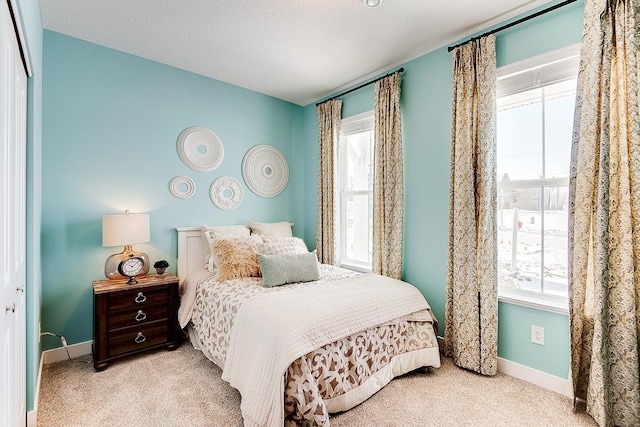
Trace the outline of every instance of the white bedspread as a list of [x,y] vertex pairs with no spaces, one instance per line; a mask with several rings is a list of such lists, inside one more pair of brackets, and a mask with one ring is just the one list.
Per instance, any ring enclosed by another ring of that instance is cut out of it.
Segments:
[[179,323],[181,328],[185,328],[189,322],[191,318],[193,310],[193,306],[196,298],[196,293],[199,286],[206,278],[210,277],[214,274],[204,269],[200,271],[193,272],[187,277],[184,280],[180,287],[180,294],[181,298],[178,316]]
[[312,287],[293,287],[276,292],[259,294],[244,302],[238,311],[235,324],[232,330],[222,378],[240,391],[242,398],[241,407],[245,426],[261,426],[281,427],[284,422],[284,375],[288,366],[296,359],[324,345],[365,329],[379,325],[401,317],[411,315],[412,320],[432,321],[428,303],[417,289],[408,283],[375,274],[363,274],[355,277]]

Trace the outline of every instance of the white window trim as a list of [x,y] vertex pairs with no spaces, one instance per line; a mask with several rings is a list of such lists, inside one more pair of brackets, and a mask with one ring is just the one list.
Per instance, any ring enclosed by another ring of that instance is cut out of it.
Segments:
[[543,294],[510,287],[498,286],[498,301],[530,308],[564,315],[568,315],[568,298],[546,294]]
[[[343,207],[345,203],[345,193],[342,186],[344,175],[344,171],[340,171],[339,175],[340,183],[339,201],[340,205],[339,214],[339,239],[340,245],[338,266],[360,272],[372,272],[372,265],[369,263],[360,262],[356,260],[347,259],[343,259],[344,252],[342,239],[345,234],[344,225],[346,224],[345,213]],[[366,131],[371,129],[370,123],[375,119],[374,110],[370,110],[341,120],[340,135],[340,139],[344,136],[346,136]],[[339,165],[342,166],[345,154],[345,147],[339,146]],[[350,194],[358,193],[358,191],[349,191]],[[362,193],[371,193],[368,191],[362,191]]]
[[349,135],[361,132],[369,129],[369,124],[370,120],[374,119],[374,110],[370,110],[365,112],[345,118],[341,120],[341,126],[340,135]]
[[[499,89],[496,97],[501,97],[528,90],[533,89],[537,86],[546,86],[576,77],[578,72],[580,53],[580,44],[576,44],[497,68],[497,77]],[[503,286],[498,286],[498,301],[564,315],[568,315],[568,297],[558,296]],[[536,182],[536,186],[540,185],[540,180]]]
[[366,263],[358,263],[357,261],[353,261],[349,260],[351,261],[340,262],[339,266],[347,269],[363,273],[371,273],[372,271],[372,267],[370,264]]
[[497,82],[497,98],[532,89],[541,86],[546,86],[577,77],[580,55],[580,44],[575,44],[566,47],[500,67],[496,70]]

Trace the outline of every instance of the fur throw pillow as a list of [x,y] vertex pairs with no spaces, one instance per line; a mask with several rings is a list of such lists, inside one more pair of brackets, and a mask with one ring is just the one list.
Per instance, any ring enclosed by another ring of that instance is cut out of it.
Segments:
[[212,252],[217,272],[216,280],[220,282],[233,279],[247,277],[261,277],[261,273],[259,261],[257,255],[257,245],[262,239],[253,237],[255,238],[215,238],[212,242]]

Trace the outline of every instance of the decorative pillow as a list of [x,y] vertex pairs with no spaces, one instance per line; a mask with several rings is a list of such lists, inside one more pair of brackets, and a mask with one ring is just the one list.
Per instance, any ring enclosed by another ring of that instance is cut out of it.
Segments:
[[276,237],[272,236],[270,237],[263,237],[263,243],[258,245],[258,253],[268,255],[294,254],[299,253],[308,253],[309,251],[304,241],[297,237]]
[[292,237],[293,236],[291,228],[294,224],[287,221],[270,223],[255,222],[251,222],[249,225],[252,234],[267,236]]
[[260,265],[257,255],[257,243],[261,240],[255,237],[231,238],[213,238],[212,249],[214,263],[217,271],[216,280],[220,282],[237,278],[252,277],[261,277]]
[[203,225],[201,228],[202,235],[204,240],[204,254],[205,268],[209,271],[213,271],[214,267],[211,248],[212,241],[212,237],[214,234],[220,236],[250,236],[250,230],[247,226],[243,225],[217,226],[211,226]]
[[257,254],[262,272],[263,282],[264,286],[269,287],[279,286],[289,283],[306,282],[320,279],[316,251],[299,254],[267,255]]

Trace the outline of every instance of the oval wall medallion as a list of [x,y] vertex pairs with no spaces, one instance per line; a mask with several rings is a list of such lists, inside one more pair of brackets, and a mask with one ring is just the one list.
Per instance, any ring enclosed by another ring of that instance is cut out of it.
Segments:
[[190,178],[186,176],[175,176],[171,181],[169,187],[171,193],[174,197],[182,199],[186,199],[191,197],[195,192],[196,187],[194,181]]
[[206,172],[214,170],[222,163],[224,156],[224,147],[219,137],[209,129],[202,127],[190,127],[183,130],[178,138],[176,147],[179,157],[183,163],[195,171]]
[[239,181],[232,177],[228,176],[224,176],[217,179],[213,182],[210,188],[210,198],[213,204],[218,208],[224,210],[233,210],[239,206],[243,199],[243,190]]
[[283,191],[287,184],[289,175],[288,166],[286,159],[281,152],[274,147],[269,145],[257,145],[247,151],[243,159],[242,166],[242,173],[245,183],[249,189],[257,195],[263,197],[274,197]]

